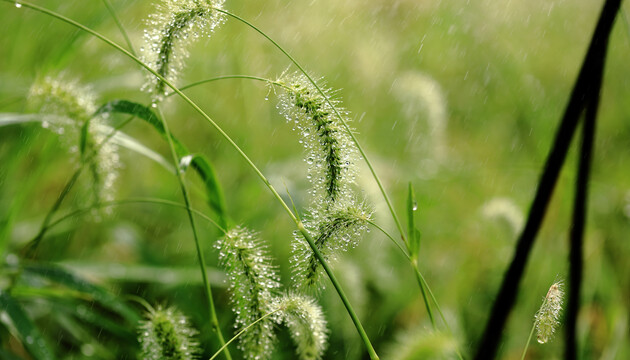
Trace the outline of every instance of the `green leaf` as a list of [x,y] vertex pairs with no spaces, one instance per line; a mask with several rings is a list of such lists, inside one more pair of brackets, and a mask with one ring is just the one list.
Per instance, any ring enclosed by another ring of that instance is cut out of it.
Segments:
[[[200,154],[191,154],[183,143],[182,143],[171,134],[176,153],[184,170],[190,165],[202,179],[206,191],[207,201],[210,208],[216,213],[219,218],[218,223],[223,229],[227,229],[227,215],[223,193],[212,165],[206,157]],[[97,111],[95,115],[106,113],[121,113],[135,116],[145,121],[154,127],[162,137],[168,141],[167,135],[163,125],[160,119],[150,108],[140,104],[125,100],[114,100],[102,106]]]
[[8,293],[0,290],[0,310],[6,314],[10,323],[17,333],[16,335],[24,346],[35,359],[55,359],[54,353],[49,347],[46,341],[42,336],[40,332],[17,301],[11,297]]
[[[171,163],[167,161],[160,155],[156,153],[152,150],[146,147],[133,138],[119,131],[109,140],[120,146],[140,154],[158,163],[171,172],[175,171]],[[0,126],[7,126],[17,124],[25,124],[33,122],[38,122],[49,121],[61,124],[69,124],[71,121],[67,118],[59,116],[47,114],[29,114],[7,113],[0,113]],[[96,129],[104,135],[110,134],[114,129],[105,125],[99,125]],[[86,143],[81,139],[81,146],[85,147]]]
[[119,298],[100,286],[95,285],[81,278],[58,266],[51,264],[47,264],[38,263],[24,266],[24,272],[40,276],[67,287],[73,290],[81,292],[87,295],[95,301],[119,314],[131,324],[135,324],[140,318],[137,313],[123,302],[119,300]]
[[417,201],[415,197],[415,192],[413,186],[411,182],[409,182],[407,202],[408,233],[407,247],[411,258],[416,259],[418,255],[420,247],[420,231],[416,228],[415,223],[415,212],[417,211],[418,207]]
[[89,120],[84,122],[85,123],[81,126],[80,137],[79,146],[80,150],[81,158],[84,158],[87,147],[89,132],[88,133],[90,122]]
[[225,230],[227,230],[227,219],[224,199],[222,190],[218,181],[214,170],[210,163],[205,156],[198,154],[193,154],[191,165],[203,180],[207,195],[207,201],[210,207],[216,212],[219,217],[218,222],[221,227]]

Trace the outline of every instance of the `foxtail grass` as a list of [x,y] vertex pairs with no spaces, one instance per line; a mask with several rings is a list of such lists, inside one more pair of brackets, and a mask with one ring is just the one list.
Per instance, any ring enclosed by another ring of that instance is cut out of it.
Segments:
[[[257,234],[245,228],[237,227],[227,232],[224,237],[217,242],[216,247],[219,251],[219,260],[226,270],[230,283],[229,287],[236,316],[236,327],[241,330],[273,310],[273,300],[276,292],[280,287],[279,278],[265,247],[258,238]],[[269,359],[273,349],[273,344],[275,337],[272,318],[259,322],[242,335],[238,346],[243,352],[246,359]]]
[[544,344],[551,340],[555,331],[560,324],[560,315],[562,308],[564,295],[563,282],[559,281],[552,284],[547,293],[540,308],[534,318],[534,323],[531,330],[525,347],[520,360],[524,360],[530,343],[535,331],[537,334],[537,343]]
[[195,338],[198,333],[190,324],[188,320],[180,311],[173,307],[165,308],[161,306],[148,309],[146,316],[146,320],[141,321],[139,327],[139,340],[142,352],[142,359],[147,360],[189,360],[196,359],[198,354],[200,353],[199,344]]
[[[164,0],[156,5],[156,12],[150,15],[144,35],[145,44],[141,49],[141,59],[162,77],[167,79],[171,82],[175,82],[183,68],[189,55],[188,48],[198,38],[211,35],[215,29],[225,21],[225,15],[215,10],[222,8],[224,0]],[[160,101],[164,96],[167,89],[166,82],[150,73],[145,89],[152,93],[155,101]]]
[[283,296],[277,300],[277,306],[280,310],[279,322],[285,323],[289,330],[290,334],[296,346],[296,352],[300,360],[321,360],[327,344],[327,332],[326,321],[319,305],[311,298],[301,295],[291,293]]
[[[326,261],[333,262],[340,253],[357,246],[361,238],[366,234],[371,216],[371,210],[363,203],[352,202],[348,204],[337,204],[327,212],[314,212],[304,219],[304,226],[313,236],[315,245]],[[319,286],[324,275],[322,265],[301,233],[295,231],[294,235],[292,264],[294,281],[299,288],[306,290],[313,290]]]

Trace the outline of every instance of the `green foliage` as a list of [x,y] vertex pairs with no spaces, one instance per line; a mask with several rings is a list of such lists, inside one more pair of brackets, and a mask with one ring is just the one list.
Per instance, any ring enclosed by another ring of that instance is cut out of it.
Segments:
[[[302,71],[286,70],[292,64],[266,40],[225,12],[222,1],[97,2],[87,8],[81,1],[40,0],[36,5],[52,9],[121,44],[124,39],[162,80],[82,30],[20,3],[0,0],[0,272],[0,358],[132,358],[143,351],[135,339],[139,318],[127,295],[175,305],[191,318],[185,320],[200,347],[196,355],[206,358],[221,347],[220,331],[244,330],[228,358],[366,358],[366,349],[349,320],[345,305],[351,303],[380,356],[396,359],[469,357],[478,340],[535,189],[538,176],[600,4],[585,0],[571,2],[513,1],[502,8],[488,2],[402,1],[384,6],[382,1],[227,1],[224,7],[250,21],[318,77],[315,84]],[[582,358],[630,358],[627,317],[630,277],[625,269],[630,250],[627,241],[630,202],[627,187],[629,89],[628,30],[619,21],[611,40],[598,129],[586,241],[586,267],[581,313],[590,321],[579,326]],[[566,270],[566,238],[575,173],[571,166],[564,169],[502,341],[501,358],[518,358],[530,328],[532,310],[540,306],[540,285]],[[190,272],[198,255],[208,258],[206,269],[226,268],[212,273],[212,291]],[[529,349],[531,358],[560,357],[562,340]],[[546,338],[554,329],[558,341],[564,330],[553,311],[539,322]],[[383,182],[375,185],[363,167],[356,136]],[[214,78],[221,80],[185,88],[188,101],[175,98],[168,84],[186,84]],[[393,220],[381,198],[381,184],[405,219]],[[147,349],[165,348],[172,356],[184,341],[172,339]],[[176,332],[176,323],[159,320],[154,335]],[[23,249],[38,237],[42,242],[30,262]],[[183,202],[178,189],[196,188],[188,204]],[[299,292],[325,284],[311,299]],[[343,305],[334,289],[338,286],[347,290]],[[274,190],[286,188],[293,206],[284,206],[289,200]],[[233,227],[231,219],[260,233]],[[174,144],[175,160],[168,156],[169,139]],[[199,177],[178,175],[192,167]],[[182,312],[158,307],[178,319]],[[197,247],[190,239],[192,231],[202,240]],[[328,281],[330,273],[339,275],[339,285]],[[279,103],[262,100],[278,92]],[[185,211],[200,222],[195,230]],[[221,125],[217,132],[200,119]],[[509,226],[497,226],[496,218],[505,220]],[[219,252],[209,246],[219,238]],[[330,267],[327,273],[316,251]],[[291,295],[279,295],[281,284]],[[284,345],[291,337],[297,346]]]

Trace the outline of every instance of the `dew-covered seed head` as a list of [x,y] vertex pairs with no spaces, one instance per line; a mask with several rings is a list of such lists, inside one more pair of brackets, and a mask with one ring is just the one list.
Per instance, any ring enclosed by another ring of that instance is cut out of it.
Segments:
[[[355,166],[357,151],[350,135],[337,114],[341,115],[345,122],[350,122],[346,111],[338,107],[338,101],[332,100],[330,104],[326,98],[331,99],[334,94],[329,90],[324,90],[325,98],[304,74],[294,74],[284,75],[276,82],[283,85],[284,90],[280,95],[279,109],[289,122],[293,122],[301,137],[300,142],[305,146],[305,157],[309,170],[308,177],[312,184],[312,193],[316,202],[321,206],[326,207],[336,202],[347,200],[351,195],[350,186],[354,181],[356,173]],[[336,113],[331,104],[337,109]]]
[[[211,35],[215,29],[225,21],[225,15],[215,9],[223,9],[224,0],[165,0],[156,6],[156,12],[148,17],[147,28],[144,33],[145,44],[141,49],[141,59],[160,75],[169,81],[174,83],[182,70],[189,55],[188,48],[198,38]],[[142,88],[152,93],[154,101],[160,101],[166,95],[168,90],[165,83],[152,74],[149,74],[148,83]]]
[[296,345],[296,351],[300,360],[320,360],[322,357],[327,345],[327,324],[320,306],[312,298],[296,294],[290,293],[281,297],[276,300],[276,307],[280,309],[280,315],[277,319],[279,323],[284,323],[289,329],[292,339]]
[[[355,200],[333,205],[331,209],[321,210],[313,210],[303,221],[305,228],[311,235],[317,248],[326,261],[334,261],[339,254],[357,246],[360,240],[368,230],[369,221],[372,215],[372,210],[364,203]],[[300,232],[296,231],[294,235],[292,262],[294,282],[303,289],[308,290],[317,289],[325,275],[321,264],[308,243]]]
[[537,332],[537,341],[542,344],[547,343],[552,337],[559,323],[559,318],[562,307],[564,293],[562,288],[563,286],[561,282],[555,282],[550,288],[544,300],[543,304],[535,316],[535,325]]
[[[230,283],[229,287],[232,297],[233,308],[236,315],[236,328],[240,330],[246,327],[274,309],[273,302],[275,294],[280,286],[276,268],[272,264],[266,248],[258,238],[257,234],[245,228],[237,227],[227,232],[225,236],[217,242],[216,247],[219,251],[219,261],[226,270]],[[273,330],[273,319],[267,318],[250,328],[242,335],[239,341],[239,347],[244,353],[245,359],[266,359],[270,358],[275,337]]]
[[[45,77],[37,80],[30,89],[28,100],[30,106],[45,116],[42,123],[43,127],[54,132],[59,135],[63,143],[74,156],[80,157],[80,161],[89,160],[86,164],[92,179],[91,188],[94,203],[110,201],[114,200],[115,186],[121,164],[118,152],[118,146],[108,139],[112,129],[106,125],[106,120],[104,115],[95,116],[97,97],[90,87],[81,85],[77,80],[67,80],[62,76],[56,77]],[[83,140],[81,132],[84,127],[88,127]],[[85,157],[91,155],[90,159]]]
[[180,312],[173,307],[165,308],[159,306],[155,309],[151,309],[146,315],[146,320],[141,321],[139,327],[139,341],[141,345],[142,353],[142,358],[146,360],[180,360],[195,359],[197,354],[200,353],[198,343],[195,339],[197,332],[189,323],[188,319]]

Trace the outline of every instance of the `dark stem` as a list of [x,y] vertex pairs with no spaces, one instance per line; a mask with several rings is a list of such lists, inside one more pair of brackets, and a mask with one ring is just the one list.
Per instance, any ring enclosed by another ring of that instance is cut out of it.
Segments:
[[569,271],[568,301],[566,317],[566,325],[565,360],[577,360],[578,347],[577,340],[577,320],[580,304],[580,295],[582,286],[584,231],[586,220],[588,193],[588,185],[591,169],[591,162],[593,151],[596,126],[596,119],[599,103],[605,56],[604,51],[600,58],[599,71],[588,100],[582,132],[582,140],[581,151],[578,168],[578,175],[576,186],[574,209],[570,234]]
[[508,315],[514,304],[521,279],[537,234],[540,228],[555,185],[577,126],[580,115],[585,106],[585,98],[592,93],[592,88],[603,68],[602,55],[606,51],[607,41],[610,35],[615,16],[619,9],[621,0],[607,0],[603,8],[579,74],[572,91],[570,98],[540,179],[538,189],[531,207],[526,224],[518,240],[513,259],[505,273],[501,287],[493,305],[492,311],[479,344],[475,359],[480,360],[494,359]]

